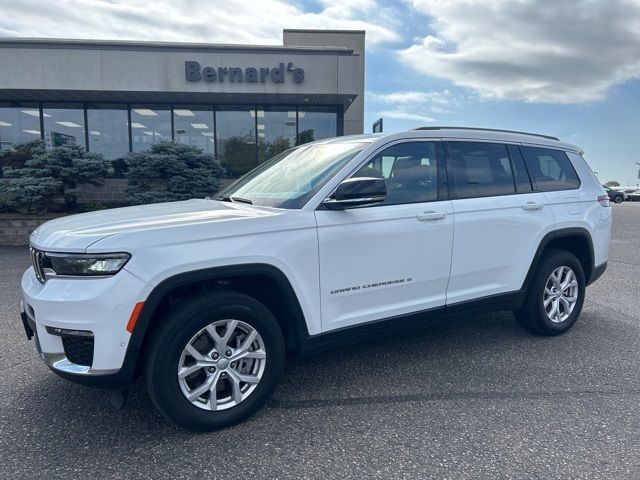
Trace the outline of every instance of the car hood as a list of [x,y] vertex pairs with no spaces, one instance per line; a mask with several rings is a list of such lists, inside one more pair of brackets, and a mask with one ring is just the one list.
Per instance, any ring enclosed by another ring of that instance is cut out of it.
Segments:
[[[85,252],[88,248],[104,239],[116,240],[117,236],[140,239],[144,237],[145,242],[158,243],[186,235],[194,235],[206,228],[205,236],[215,236],[241,233],[247,229],[235,225],[224,232],[219,228],[212,229],[212,225],[241,220],[263,219],[282,215],[289,211],[279,209],[203,199],[119,208],[67,216],[47,222],[36,229],[30,237],[31,244],[36,248],[50,251],[67,252]],[[176,235],[177,232],[186,232],[182,235]],[[121,243],[126,248],[126,240]]]

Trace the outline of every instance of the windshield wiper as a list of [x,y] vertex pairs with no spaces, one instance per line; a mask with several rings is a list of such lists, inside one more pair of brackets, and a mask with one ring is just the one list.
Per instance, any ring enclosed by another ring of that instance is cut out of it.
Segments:
[[234,196],[230,196],[229,199],[234,202],[245,203],[249,204],[253,204],[253,203],[250,199],[246,199],[241,197]]
[[[230,202],[232,201],[230,196],[227,196],[222,195],[214,197],[214,199],[220,201]],[[209,198],[208,196],[207,198]]]

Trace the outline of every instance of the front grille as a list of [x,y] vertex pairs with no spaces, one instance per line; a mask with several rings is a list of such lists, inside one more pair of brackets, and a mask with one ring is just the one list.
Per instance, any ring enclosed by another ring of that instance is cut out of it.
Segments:
[[46,280],[44,269],[44,261],[45,253],[30,246],[30,253],[32,264],[34,271],[35,275],[39,282],[44,284]]
[[94,346],[94,340],[93,336],[75,336],[61,335],[62,342],[67,359],[74,364],[86,366],[91,366],[93,362]]

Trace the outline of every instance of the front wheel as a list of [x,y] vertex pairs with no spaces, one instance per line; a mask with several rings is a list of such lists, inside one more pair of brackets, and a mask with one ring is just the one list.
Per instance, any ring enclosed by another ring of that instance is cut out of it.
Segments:
[[614,203],[619,204],[621,204],[624,200],[624,198],[620,195],[614,197]]
[[266,307],[251,297],[235,292],[218,292],[194,297],[171,311],[152,339],[145,363],[145,376],[146,386],[152,400],[163,415],[173,422],[190,430],[207,431],[227,427],[248,418],[265,403],[275,388],[283,370],[284,358],[284,341],[278,322]]
[[578,259],[570,252],[558,250],[548,250],[543,256],[531,282],[524,304],[520,309],[514,312],[517,320],[525,328],[535,333],[543,335],[559,335],[570,329],[576,321],[581,311],[584,302],[586,282],[582,266]]

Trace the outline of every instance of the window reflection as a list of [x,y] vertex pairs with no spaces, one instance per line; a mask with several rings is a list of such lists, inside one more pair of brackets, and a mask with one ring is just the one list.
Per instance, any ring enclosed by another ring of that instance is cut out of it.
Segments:
[[195,146],[212,155],[215,151],[215,146],[213,116],[213,112],[212,108],[207,109],[202,107],[178,106],[174,106],[174,138],[176,142]]
[[298,132],[296,140],[296,144],[302,144],[317,140],[334,137],[337,135],[337,110],[333,107],[300,107],[298,114]]
[[231,178],[237,178],[257,166],[255,131],[256,132],[256,110],[248,107],[222,107],[216,111],[217,154]]
[[52,147],[74,145],[85,146],[85,133],[84,110],[82,104],[43,104],[44,135],[47,146]]
[[164,140],[171,140],[171,111],[169,106],[147,105],[133,105],[131,108],[131,124],[132,146],[133,151],[143,151],[147,149],[154,143]]
[[258,161],[260,163],[294,146],[296,137],[296,106],[289,107],[267,107],[257,110],[258,154]]
[[0,103],[0,149],[5,149],[10,148],[13,144],[41,139],[39,106],[35,103],[25,103],[7,102],[5,103]]
[[[86,104],[86,118],[83,104],[77,103],[0,102],[0,149],[5,149],[16,143],[44,138],[48,146],[71,145],[85,146],[87,139],[89,151],[103,154],[109,160],[121,160],[131,147],[134,152],[148,149],[154,142],[173,139],[177,142],[195,146],[209,153],[215,153],[226,169],[230,178],[238,178],[266,160],[294,146],[316,140],[336,136],[338,126],[338,107],[307,107],[285,106],[241,106],[173,105],[173,133],[171,105],[165,104],[133,104],[129,113],[127,104],[92,103]],[[40,105],[43,109],[43,133],[40,126]]]
[[89,131],[89,149],[91,152],[100,153],[110,160],[115,160],[121,158],[129,151],[128,130],[127,121],[128,123],[127,109],[126,105],[111,105],[89,104],[87,111],[87,119]]

